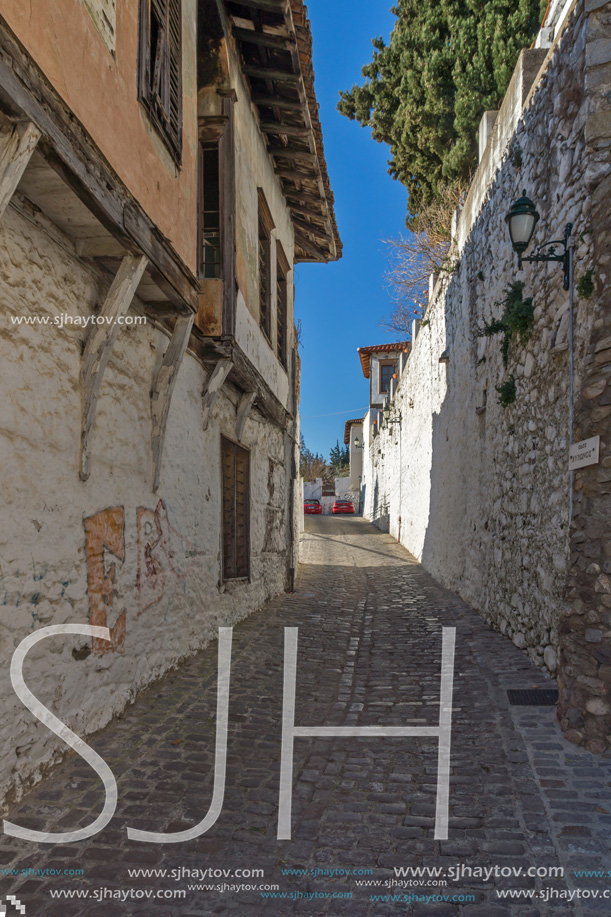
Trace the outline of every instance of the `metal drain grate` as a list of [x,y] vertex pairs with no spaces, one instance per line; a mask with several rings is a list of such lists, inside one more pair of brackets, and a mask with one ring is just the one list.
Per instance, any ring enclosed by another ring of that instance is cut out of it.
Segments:
[[508,689],[507,693],[510,705],[519,706],[553,706],[557,703],[559,695],[558,691],[554,689]]

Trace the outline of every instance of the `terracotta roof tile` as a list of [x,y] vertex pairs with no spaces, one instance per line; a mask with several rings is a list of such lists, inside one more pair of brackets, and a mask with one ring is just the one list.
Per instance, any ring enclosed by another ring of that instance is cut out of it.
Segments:
[[348,445],[350,442],[350,429],[352,425],[362,424],[365,418],[359,418],[357,419],[353,419],[346,421],[345,425],[344,440],[344,444]]
[[370,379],[370,355],[377,353],[389,353],[408,352],[411,346],[411,341],[403,341],[401,342],[395,342],[379,345],[374,345],[366,347],[358,348],[358,352],[364,377]]

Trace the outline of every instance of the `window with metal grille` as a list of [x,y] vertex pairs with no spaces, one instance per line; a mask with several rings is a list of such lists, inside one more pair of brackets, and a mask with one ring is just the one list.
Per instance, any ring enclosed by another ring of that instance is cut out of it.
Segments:
[[382,393],[389,393],[390,389],[390,382],[396,370],[396,365],[394,362],[380,363],[379,391]]
[[259,294],[260,326],[267,338],[271,341],[271,289],[272,285],[271,266],[271,233],[274,227],[270,212],[262,190],[258,188],[259,206],[258,235]]
[[200,276],[207,278],[221,278],[221,230],[220,207],[220,170],[219,147],[218,141],[200,142]]
[[139,98],[176,162],[180,164],[182,141],[182,58],[181,39],[182,21],[181,0],[140,0],[139,71]]
[[230,440],[221,437],[222,507],[222,538],[223,542],[222,575],[223,580],[249,577],[249,544],[250,512],[249,452]]
[[288,263],[280,242],[277,242],[277,266],[276,289],[277,311],[277,351],[278,357],[285,370],[287,366],[288,324],[288,290],[287,277],[289,268]]

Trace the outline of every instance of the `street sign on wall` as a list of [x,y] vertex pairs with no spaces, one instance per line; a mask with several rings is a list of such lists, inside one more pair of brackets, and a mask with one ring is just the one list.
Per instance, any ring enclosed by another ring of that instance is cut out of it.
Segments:
[[569,471],[599,463],[600,436],[595,436],[570,446],[569,453]]

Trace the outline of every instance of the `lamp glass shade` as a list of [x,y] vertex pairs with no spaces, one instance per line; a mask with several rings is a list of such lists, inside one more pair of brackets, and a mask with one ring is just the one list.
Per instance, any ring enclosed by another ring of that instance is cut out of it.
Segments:
[[358,437],[355,437],[354,441],[354,445],[357,449],[359,446],[359,442],[360,442]]
[[507,223],[513,248],[519,254],[525,251],[530,243],[539,215],[533,202],[526,195],[525,189],[523,195],[512,206],[505,219]]

